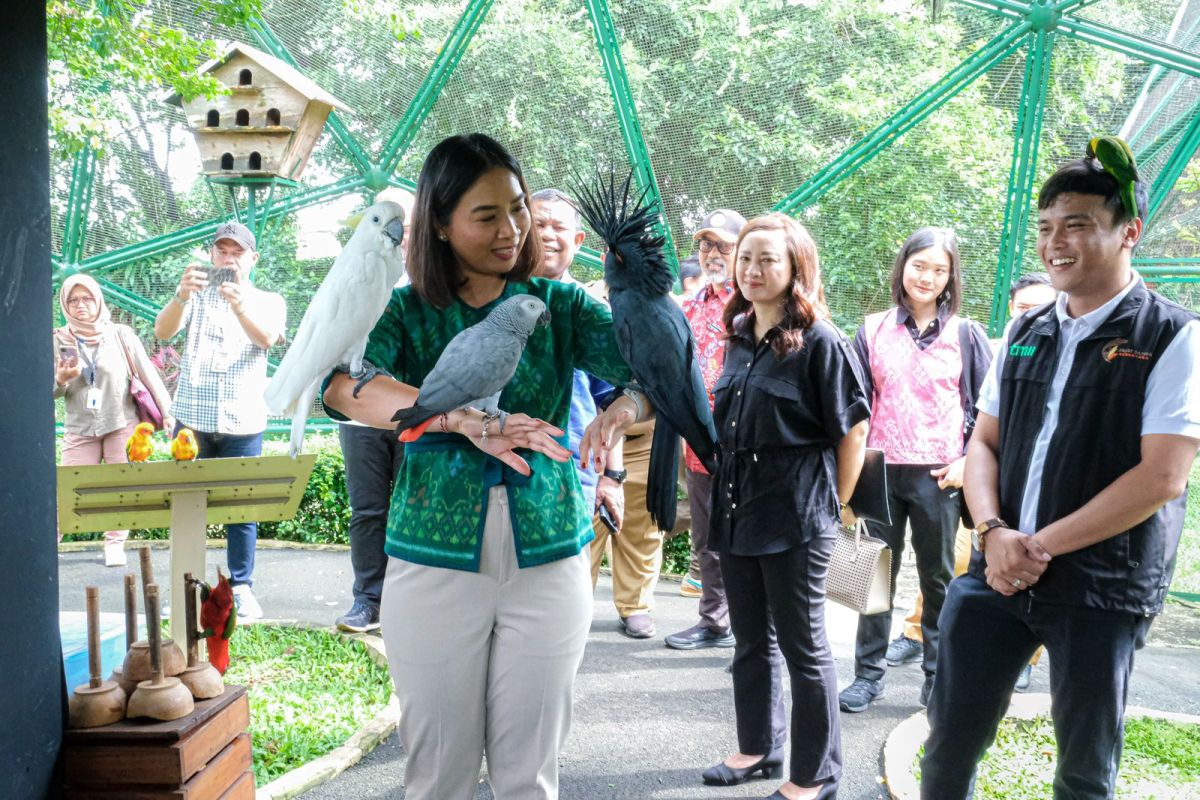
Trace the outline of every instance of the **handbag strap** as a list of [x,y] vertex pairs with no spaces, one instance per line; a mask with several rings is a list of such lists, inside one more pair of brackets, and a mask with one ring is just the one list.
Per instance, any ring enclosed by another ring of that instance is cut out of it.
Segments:
[[137,377],[140,381],[141,379],[134,367],[132,359],[123,335],[120,328],[114,328],[114,330],[122,351],[129,376],[132,378]]

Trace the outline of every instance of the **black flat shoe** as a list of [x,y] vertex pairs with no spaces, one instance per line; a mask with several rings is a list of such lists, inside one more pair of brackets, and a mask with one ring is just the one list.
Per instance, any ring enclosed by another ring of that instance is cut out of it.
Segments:
[[[833,800],[836,796],[838,785],[836,782],[829,782],[822,785],[814,800]],[[781,791],[777,790],[765,800],[789,800]]]
[[782,749],[776,749],[750,766],[743,768],[731,768],[722,761],[701,773],[703,781],[706,785],[734,786],[744,782],[758,772],[762,771],[762,777],[766,779],[775,779],[782,776],[784,756]]

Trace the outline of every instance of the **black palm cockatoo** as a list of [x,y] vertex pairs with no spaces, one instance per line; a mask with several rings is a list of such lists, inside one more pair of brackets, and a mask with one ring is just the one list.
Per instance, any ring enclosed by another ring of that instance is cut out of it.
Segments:
[[711,474],[716,469],[717,436],[689,324],[678,305],[667,296],[675,279],[662,253],[663,238],[652,235],[649,229],[657,214],[655,207],[644,204],[645,194],[635,200],[629,196],[632,174],[621,185],[611,172],[607,180],[599,175],[593,188],[579,183],[576,190],[581,215],[606,244],[608,252],[604,260],[604,275],[613,316],[616,341],[638,387],[648,396],[656,411],[647,487],[647,510],[661,530],[671,531],[676,516],[676,486],[682,435]]

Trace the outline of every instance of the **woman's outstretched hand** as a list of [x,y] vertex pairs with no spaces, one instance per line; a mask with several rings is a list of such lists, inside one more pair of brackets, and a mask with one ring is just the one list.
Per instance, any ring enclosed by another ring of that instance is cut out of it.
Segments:
[[[539,452],[556,461],[564,462],[570,459],[570,451],[558,443],[555,438],[564,435],[563,431],[547,422],[522,413],[502,415],[501,419],[488,419],[487,424],[487,437],[483,436],[485,421],[483,413],[476,409],[464,409],[447,414],[447,428],[468,438],[477,448],[493,456],[526,477],[531,474],[531,468],[525,460],[514,452],[517,447]],[[435,421],[429,428],[430,432],[440,431],[439,423]]]
[[626,430],[637,421],[638,409],[637,403],[627,396],[621,395],[612,402],[605,411],[597,415],[585,430],[580,443],[580,466],[584,469],[590,468],[599,474],[604,469],[609,451],[623,436]]

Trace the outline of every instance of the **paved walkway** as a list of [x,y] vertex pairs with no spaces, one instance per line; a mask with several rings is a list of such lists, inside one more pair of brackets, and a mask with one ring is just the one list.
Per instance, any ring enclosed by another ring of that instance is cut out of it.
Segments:
[[[678,584],[661,582],[656,593],[658,638],[637,642],[618,633],[609,579],[603,576],[596,593],[595,616],[585,659],[577,681],[575,725],[561,758],[562,800],[683,800],[726,800],[767,796],[776,787],[760,781],[729,788],[704,787],[698,779],[701,770],[736,748],[727,649],[680,653],[665,648],[660,637],[693,624],[696,602],[677,595]],[[351,576],[348,551],[259,549],[255,592],[270,617],[329,624],[349,606]],[[1140,653],[1130,695],[1130,704],[1200,715],[1200,612],[1173,605],[1155,627],[1148,647]],[[889,671],[886,696],[861,715],[843,715],[844,777],[839,797],[850,800],[888,797],[881,785],[881,747],[891,728],[916,711],[922,676],[918,665],[908,665]],[[303,796],[308,800],[368,800],[403,797],[404,755],[394,735],[357,765]],[[60,555],[60,591],[63,610],[83,610],[83,585],[93,583],[102,587],[102,610],[120,612],[122,570],[102,567],[97,550]],[[855,615],[831,603],[828,613],[829,634],[843,686],[852,678]],[[898,605],[904,605],[915,591],[911,565],[905,567]],[[1034,671],[1032,691],[1048,691],[1047,669],[1043,666]],[[155,570],[165,577],[168,567],[166,550],[154,550]],[[224,562],[224,551],[210,550],[210,565]],[[493,797],[486,785],[481,785],[476,800]]]

